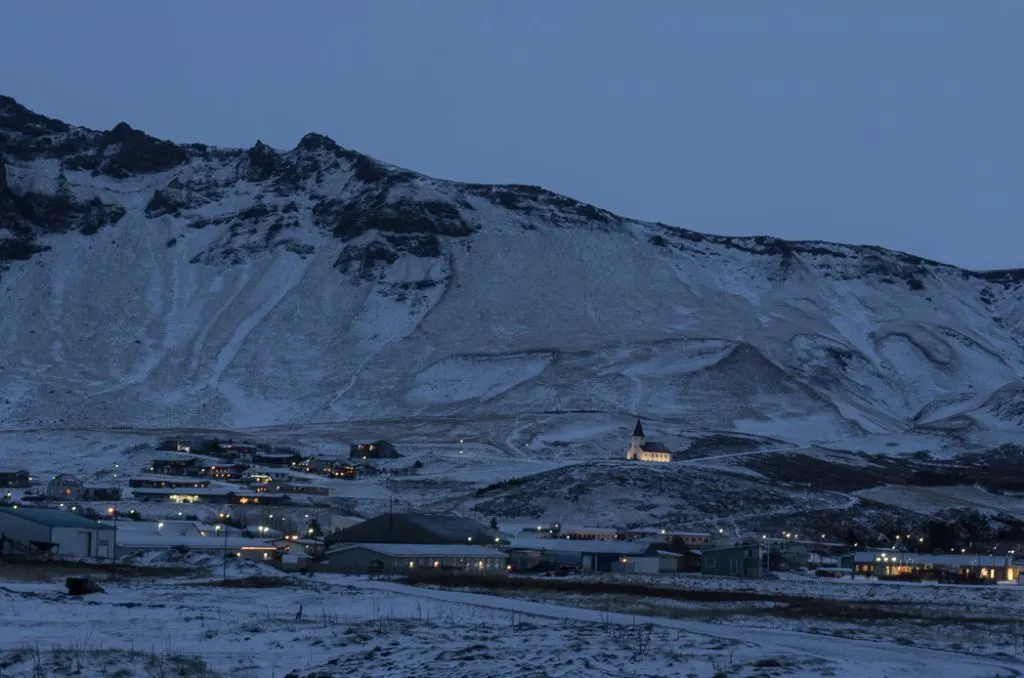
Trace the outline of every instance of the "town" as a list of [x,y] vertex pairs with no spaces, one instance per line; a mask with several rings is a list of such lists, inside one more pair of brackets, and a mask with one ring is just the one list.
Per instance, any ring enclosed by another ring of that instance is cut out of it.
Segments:
[[[422,462],[400,467],[381,465],[403,458],[394,444],[385,440],[351,443],[346,456],[306,454],[292,448],[223,440],[157,440],[151,461],[141,468],[115,470],[111,484],[89,484],[68,473],[39,478],[24,470],[0,472],[0,555],[27,561],[73,559],[115,563],[158,552],[211,554],[219,558],[255,560],[288,571],[404,575],[427,572],[499,576],[522,575],[628,574],[651,575],[685,573],[746,579],[798,576],[979,584],[1018,583],[1024,562],[1024,545],[1012,540],[972,544],[973,549],[935,549],[924,535],[897,535],[889,543],[871,545],[821,535],[804,535],[784,530],[776,534],[742,535],[723,528],[635,525],[597,526],[538,524],[393,509],[372,517],[342,513],[333,501],[332,484],[374,475],[415,472]],[[647,441],[640,421],[636,422],[624,457],[630,462],[671,463],[673,454],[661,443]]]

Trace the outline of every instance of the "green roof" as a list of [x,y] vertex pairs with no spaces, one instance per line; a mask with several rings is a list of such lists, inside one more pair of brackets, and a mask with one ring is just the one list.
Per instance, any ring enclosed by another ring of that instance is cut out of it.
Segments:
[[0,523],[4,516],[11,516],[49,527],[69,527],[112,530],[116,528],[102,524],[98,522],[75,514],[68,511],[46,508],[16,508],[0,507]]

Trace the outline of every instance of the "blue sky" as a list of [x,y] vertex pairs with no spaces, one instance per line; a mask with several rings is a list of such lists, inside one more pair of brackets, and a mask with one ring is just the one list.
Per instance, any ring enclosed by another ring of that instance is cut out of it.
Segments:
[[341,144],[428,174],[459,180],[539,184],[626,215],[709,232],[877,244],[973,268],[1024,267],[1024,91],[1019,70],[1024,62],[1024,3],[1015,0],[871,2],[515,0],[351,1],[177,0],[173,2],[8,0],[0,24],[0,91],[45,114],[104,130],[123,120],[161,138],[246,147],[258,140],[287,149],[309,130],[325,133]]

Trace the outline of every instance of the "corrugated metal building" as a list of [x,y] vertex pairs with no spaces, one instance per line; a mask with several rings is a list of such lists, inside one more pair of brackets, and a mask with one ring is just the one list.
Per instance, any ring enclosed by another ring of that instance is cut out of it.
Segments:
[[386,543],[361,543],[344,545],[328,551],[326,557],[332,569],[349,574],[405,574],[420,569],[432,572],[439,571],[491,574],[506,572],[508,557],[505,553],[492,548],[458,544],[408,544]]
[[43,508],[14,508],[0,507],[0,535],[4,536],[4,541],[11,540],[28,549],[71,558],[93,558],[106,559],[112,557],[115,530],[98,522],[63,510]]

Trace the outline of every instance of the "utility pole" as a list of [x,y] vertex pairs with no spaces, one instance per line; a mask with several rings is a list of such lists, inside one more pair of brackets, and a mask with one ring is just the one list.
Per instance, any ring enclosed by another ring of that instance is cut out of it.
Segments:
[[222,563],[223,571],[222,576],[226,581],[227,577],[228,540],[228,530],[226,524],[222,524],[222,528],[224,532],[224,546],[223,565]]
[[116,581],[116,560],[117,538],[117,511],[116,506],[107,510],[113,517],[114,527],[113,542],[111,554],[112,574],[112,580]]

